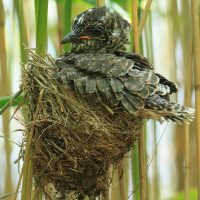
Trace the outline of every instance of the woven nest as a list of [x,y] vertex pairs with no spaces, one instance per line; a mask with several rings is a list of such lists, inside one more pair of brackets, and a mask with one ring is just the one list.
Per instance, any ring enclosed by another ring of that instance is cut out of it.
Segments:
[[73,191],[74,195],[74,199],[81,199],[87,195],[91,199],[97,196],[103,191],[107,190],[109,186],[111,178],[109,172],[110,166],[117,164],[132,147],[140,132],[142,124],[142,119],[135,118],[126,112],[119,109],[113,111],[101,105],[91,105],[54,79],[52,75],[56,70],[56,65],[54,60],[48,54],[44,59],[38,55],[33,51],[30,51],[30,59],[23,72],[22,85],[28,104],[28,121],[26,124],[26,135],[31,131],[33,132],[30,149],[33,162],[33,174],[37,184],[43,189],[50,184],[57,190],[57,199],[66,199],[68,194]]

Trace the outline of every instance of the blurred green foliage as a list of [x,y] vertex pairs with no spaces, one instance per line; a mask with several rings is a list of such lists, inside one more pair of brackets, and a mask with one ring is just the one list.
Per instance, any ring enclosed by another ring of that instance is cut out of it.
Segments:
[[[197,200],[198,198],[197,192],[197,188],[192,188],[189,192],[189,200]],[[178,193],[172,197],[166,200],[184,200],[185,199],[184,194],[185,194],[184,191]]]

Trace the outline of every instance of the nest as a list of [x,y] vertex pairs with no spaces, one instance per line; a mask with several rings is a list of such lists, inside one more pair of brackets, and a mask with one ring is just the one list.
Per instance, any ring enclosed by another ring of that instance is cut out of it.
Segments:
[[33,164],[33,175],[37,184],[43,189],[50,184],[57,190],[57,199],[66,199],[68,194],[72,192],[77,199],[83,199],[86,195],[93,199],[103,191],[107,190],[111,181],[111,176],[109,173],[109,168],[118,163],[133,146],[134,142],[138,137],[140,133],[142,125],[142,120],[131,115],[120,109],[111,110],[107,107],[100,105],[89,105],[86,100],[77,95],[66,86],[63,86],[59,81],[54,79],[52,75],[57,69],[55,62],[48,54],[45,58],[38,56],[34,51],[30,51],[30,59],[24,70],[22,78],[22,86],[28,103],[27,107],[28,121],[26,124],[26,135],[34,127],[30,148]]

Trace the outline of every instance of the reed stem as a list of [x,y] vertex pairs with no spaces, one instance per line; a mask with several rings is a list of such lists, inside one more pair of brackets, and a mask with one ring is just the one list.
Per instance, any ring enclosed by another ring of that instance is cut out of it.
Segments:
[[[7,62],[7,58],[5,40],[5,13],[2,0],[0,0],[0,41],[1,39],[0,46],[0,96],[4,96],[10,94],[10,85],[9,72]],[[12,147],[9,141],[5,140],[4,143],[4,148],[6,163],[5,172],[4,189],[4,193],[7,194],[13,192],[12,176],[11,161],[11,157]],[[9,124],[10,114],[8,109],[6,113],[5,111],[2,117],[2,126],[3,124],[2,130],[5,138],[10,138],[10,129]]]
[[199,20],[199,1],[197,0],[191,0],[192,15],[193,27],[193,39],[194,57],[194,61],[195,87],[195,96],[196,116],[196,131],[197,157],[197,174],[198,192],[198,200],[200,200],[200,80],[199,76],[200,72],[200,39]]
[[[65,35],[70,32],[71,28],[71,20],[72,4],[72,0],[65,0],[64,5],[64,35]],[[69,43],[64,45],[64,50],[67,52],[69,52],[70,48],[70,44]]]
[[137,4],[137,0],[132,0],[132,19],[133,33],[134,43],[133,52],[138,53],[139,53],[139,34],[138,19]]
[[120,192],[121,200],[126,199],[127,199],[126,185],[125,174],[125,163],[124,165],[125,159],[123,158],[118,164],[118,172],[119,184]]
[[64,25],[63,27],[64,23],[64,2],[62,1],[56,1],[57,11],[58,21],[57,28],[58,40],[58,44],[55,44],[55,46],[57,50],[57,52],[62,53],[63,49],[63,45],[61,44],[60,43],[62,39],[64,36]]
[[145,7],[141,20],[139,26],[139,34],[141,37],[142,31],[146,22],[147,17],[151,6],[152,0],[148,0]]
[[144,135],[144,131],[142,131],[139,138],[138,142],[139,154],[139,161],[140,171],[139,169],[140,175],[140,194],[141,200],[145,200],[146,198],[146,175],[145,158],[145,149],[144,151],[145,146],[144,139],[145,141]]
[[105,6],[105,0],[96,0],[96,3],[97,7],[101,7]]
[[[38,5],[35,6],[38,11],[36,11],[36,25],[37,29],[36,36],[36,52],[42,56],[44,56],[46,54],[47,46],[47,23],[48,5],[48,0],[43,0],[38,2]],[[36,1],[37,3],[37,0]]]
[[[184,101],[186,106],[190,106],[192,105],[191,101],[192,93],[192,85],[193,85],[192,81],[193,71],[192,67],[193,57],[192,36],[192,32],[188,32],[188,27],[191,31],[192,28],[191,23],[191,18],[187,17],[191,15],[190,8],[190,3],[188,0],[184,0],[182,1],[183,5],[182,9],[183,29],[182,39],[183,47],[183,54],[184,62],[185,74],[184,89],[185,87]],[[187,124],[184,125],[185,141],[185,170],[184,185],[184,189],[185,197],[184,195],[185,200],[189,200],[191,198],[189,197],[190,185],[191,166],[190,159],[190,139],[191,141],[190,134],[190,129],[191,125]]]
[[16,12],[17,12],[17,16],[19,24],[20,41],[21,58],[21,62],[24,64],[26,64],[28,59],[28,54],[27,50],[26,50],[24,45],[28,46],[28,42],[27,27],[25,22],[24,11],[23,4],[22,0],[16,0],[14,1]]
[[[144,140],[144,133],[145,132],[141,131],[140,136],[138,141],[139,157],[139,165],[140,183],[140,200],[145,200],[146,190],[146,175],[145,158],[145,153],[144,149],[145,145]],[[132,7],[133,5],[132,12],[132,17],[133,17],[132,21],[133,25],[134,43],[134,47],[133,51],[137,53],[141,52],[140,51],[139,40],[139,32],[138,19],[137,4],[137,0],[132,0]]]

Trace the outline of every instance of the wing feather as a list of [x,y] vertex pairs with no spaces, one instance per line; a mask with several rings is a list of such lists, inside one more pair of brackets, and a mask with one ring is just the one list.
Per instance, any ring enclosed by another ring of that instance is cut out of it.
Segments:
[[86,93],[90,94],[98,92],[97,91],[96,86],[97,82],[96,84],[96,79],[94,78],[88,77],[86,80]]
[[130,112],[132,114],[136,113],[138,110],[138,109],[134,107],[132,103],[128,100],[126,96],[124,96],[124,97],[121,101],[122,104],[124,108]]
[[110,82],[113,92],[116,93],[123,91],[124,87],[123,82],[116,78],[110,78]]
[[137,54],[132,54],[124,52],[119,52],[115,54],[68,54],[60,57],[57,63],[58,71],[55,77],[59,79],[63,84],[67,84],[67,81],[72,81],[74,84],[75,91],[86,97],[87,95],[87,100],[90,101],[95,102],[95,97],[98,102],[99,101],[114,107],[121,105],[130,113],[135,113],[145,107],[148,99],[149,98],[156,94],[161,95],[168,95],[172,87],[175,91],[173,83],[169,86],[164,83],[168,83],[166,79],[161,77],[163,83],[160,82],[160,78],[154,73],[152,64],[145,58]]

